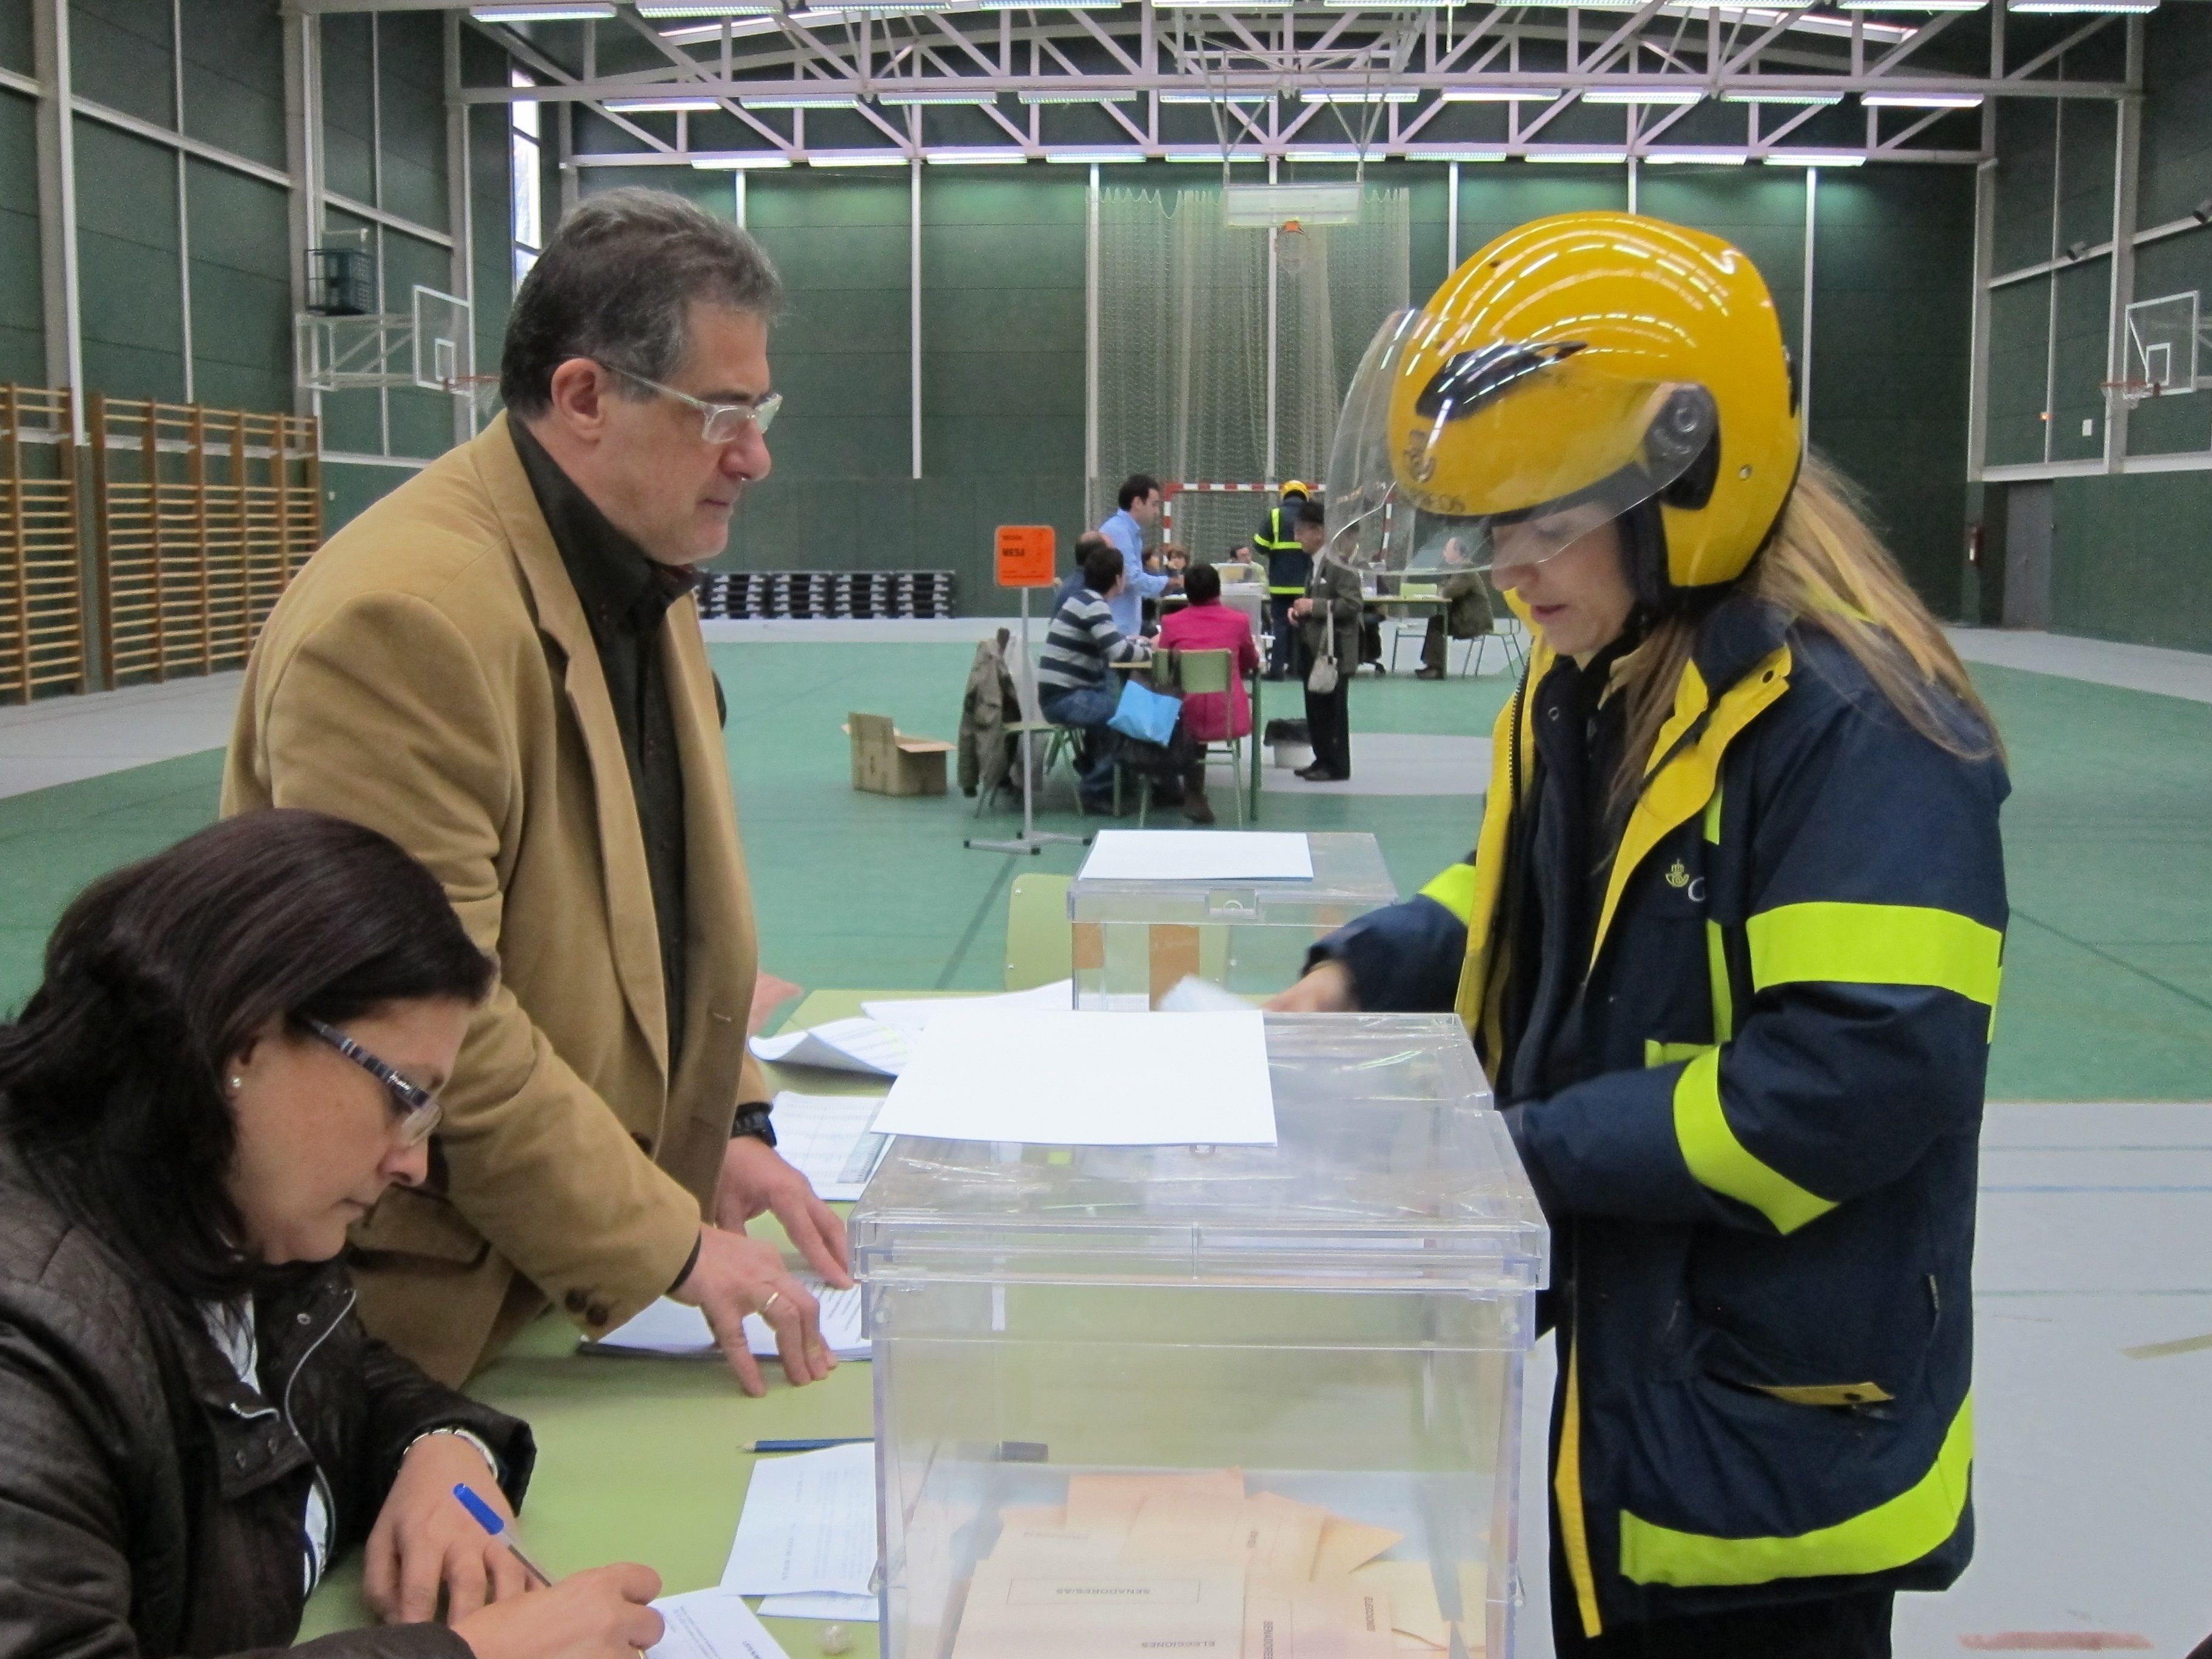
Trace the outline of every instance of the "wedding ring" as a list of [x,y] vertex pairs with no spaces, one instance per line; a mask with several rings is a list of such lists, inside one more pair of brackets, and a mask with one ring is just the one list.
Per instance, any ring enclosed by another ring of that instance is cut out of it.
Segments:
[[780,1298],[781,1291],[772,1291],[759,1310],[760,1316],[765,1317],[775,1304]]

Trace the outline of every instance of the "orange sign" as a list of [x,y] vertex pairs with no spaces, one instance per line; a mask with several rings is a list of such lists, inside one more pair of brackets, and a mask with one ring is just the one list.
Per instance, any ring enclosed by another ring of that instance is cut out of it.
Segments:
[[1055,532],[1048,526],[1000,526],[996,532],[996,583],[1003,588],[1049,587],[1054,585]]

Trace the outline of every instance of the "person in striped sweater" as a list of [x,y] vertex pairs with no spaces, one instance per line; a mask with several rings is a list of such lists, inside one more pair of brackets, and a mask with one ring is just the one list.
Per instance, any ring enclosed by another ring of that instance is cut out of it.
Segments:
[[1150,647],[1123,635],[1114,621],[1109,606],[1124,581],[1124,565],[1120,551],[1109,545],[1091,549],[1083,559],[1083,585],[1067,594],[1054,614],[1036,672],[1042,712],[1053,723],[1081,729],[1086,734],[1078,763],[1079,793],[1086,810],[1112,811],[1113,771],[1119,744],[1108,726],[1118,703],[1121,685],[1111,682],[1109,664],[1146,659]]

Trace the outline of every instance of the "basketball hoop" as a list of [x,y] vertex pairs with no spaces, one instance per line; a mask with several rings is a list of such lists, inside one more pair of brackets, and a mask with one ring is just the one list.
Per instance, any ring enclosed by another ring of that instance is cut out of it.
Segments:
[[1310,256],[1310,241],[1299,219],[1291,217],[1278,228],[1275,252],[1279,267],[1285,275],[1297,276],[1304,270]]
[[2143,401],[2160,396],[2165,388],[2154,381],[2141,379],[2128,378],[2100,383],[2108,400],[2116,397],[2131,410],[2138,407]]
[[453,397],[467,398],[472,404],[478,419],[487,418],[491,413],[497,400],[501,376],[495,374],[464,374],[450,376],[442,382],[442,389]]

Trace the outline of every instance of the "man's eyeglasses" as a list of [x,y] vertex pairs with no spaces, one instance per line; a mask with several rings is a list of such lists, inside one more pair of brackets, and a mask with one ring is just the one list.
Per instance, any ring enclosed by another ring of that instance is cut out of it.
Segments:
[[410,1149],[426,1140],[441,1120],[442,1107],[428,1091],[409,1081],[393,1067],[336,1029],[313,1019],[301,1020],[307,1030],[380,1081],[389,1093],[401,1145]]
[[765,435],[784,401],[780,392],[769,392],[755,402],[745,404],[717,403],[702,400],[615,364],[605,364],[611,371],[653,391],[699,410],[702,417],[702,441],[710,445],[723,445],[736,441],[749,425]]

